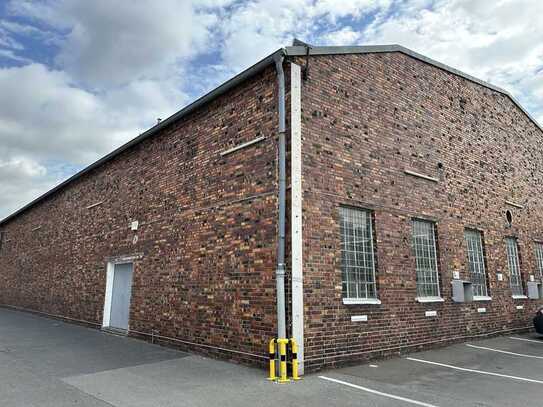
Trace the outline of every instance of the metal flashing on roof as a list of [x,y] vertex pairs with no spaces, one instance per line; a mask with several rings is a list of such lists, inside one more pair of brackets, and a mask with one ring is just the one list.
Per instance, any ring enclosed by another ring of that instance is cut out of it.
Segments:
[[399,45],[339,46],[311,46],[300,41],[295,41],[293,46],[279,49],[249,68],[224,83],[179,111],[115,150],[93,163],[58,185],[0,221],[0,226],[6,223],[20,214],[81,177],[85,174],[102,165],[133,146],[154,135],[171,124],[183,118],[200,107],[208,103],[264,69],[274,63],[274,59],[279,55],[292,56],[308,56],[358,54],[381,53],[399,52],[464,78],[475,83],[505,95],[543,132],[543,127],[520,104],[511,94],[503,89],[481,80],[442,63],[438,62]]

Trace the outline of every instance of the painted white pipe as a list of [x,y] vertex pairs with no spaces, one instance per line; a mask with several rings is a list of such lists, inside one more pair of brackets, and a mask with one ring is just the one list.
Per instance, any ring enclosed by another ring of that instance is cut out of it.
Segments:
[[283,54],[276,54],[275,63],[277,73],[278,93],[278,110],[279,116],[278,139],[279,161],[278,210],[278,231],[276,281],[277,309],[277,319],[278,339],[286,338],[286,317],[285,294],[285,286],[284,282],[285,276],[285,223],[286,191],[286,146],[285,133],[286,129],[285,120],[285,82],[283,66],[283,62],[284,58]]

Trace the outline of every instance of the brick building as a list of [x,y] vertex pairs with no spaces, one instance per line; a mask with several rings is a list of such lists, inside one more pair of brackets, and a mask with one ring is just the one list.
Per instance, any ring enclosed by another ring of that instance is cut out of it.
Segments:
[[279,209],[281,88],[283,82],[286,113],[286,331],[298,339],[306,369],[316,369],[468,338],[525,329],[540,304],[543,257],[543,206],[538,198],[543,194],[543,130],[507,92],[399,46],[310,47],[298,44],[281,49],[0,222],[0,304],[17,307],[170,342],[189,349],[253,363],[266,363],[268,340],[278,334],[278,287],[276,275],[281,218]]

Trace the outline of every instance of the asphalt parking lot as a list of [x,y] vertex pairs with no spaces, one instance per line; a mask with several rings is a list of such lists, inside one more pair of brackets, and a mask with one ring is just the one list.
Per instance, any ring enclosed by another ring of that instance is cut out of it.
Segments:
[[534,334],[512,335],[470,342],[375,363],[321,372],[307,376],[300,382],[280,385],[266,381],[264,371],[192,355],[130,338],[115,336],[95,330],[21,312],[0,308],[0,405],[9,407],[116,406],[237,406],[373,406],[378,407],[401,406],[538,406],[543,405],[543,339]]

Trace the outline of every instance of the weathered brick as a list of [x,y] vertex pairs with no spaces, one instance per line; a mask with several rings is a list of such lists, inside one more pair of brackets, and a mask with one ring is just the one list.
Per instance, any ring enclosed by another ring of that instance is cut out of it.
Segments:
[[[411,350],[457,341],[464,337],[529,326],[541,300],[512,300],[504,237],[518,236],[523,282],[527,283],[530,274],[537,274],[532,241],[543,237],[543,208],[537,197],[541,195],[543,151],[540,144],[542,132],[507,96],[434,66],[397,52],[382,54],[319,56],[311,58],[309,80],[304,82],[302,102],[303,114],[304,259],[306,320],[305,335],[306,366],[311,370]],[[378,294],[382,305],[342,305],[341,289],[339,207],[345,204],[372,209],[375,219]],[[423,304],[416,302],[416,279],[414,259],[411,250],[411,221],[414,216],[436,220],[440,280],[443,303]],[[464,234],[466,226],[483,230],[491,301],[458,304],[451,301],[453,271],[460,271],[461,278],[469,279]],[[406,169],[438,178],[436,183],[403,174]],[[350,316],[368,314],[368,323],[350,322]],[[505,210],[513,212],[513,227],[507,227]],[[437,318],[425,318],[425,310],[438,310]],[[521,203],[525,208],[519,209],[506,204],[506,200]],[[495,275],[504,272],[504,281],[498,282]],[[477,307],[486,307],[486,314],[478,314]],[[518,311],[515,305],[524,305],[524,310]]]
[[[161,335],[217,348],[199,347],[179,342],[179,346],[204,352],[260,363],[261,358],[222,350],[218,348],[265,356],[265,345],[275,330],[275,308],[274,283],[277,204],[276,149],[276,81],[274,68],[270,68],[183,119],[104,164],[2,226],[6,233],[6,240],[0,254],[0,303],[101,324],[104,304],[107,258],[142,253],[141,259],[135,261],[130,317],[130,330]],[[265,140],[254,146],[222,157],[220,152],[264,135]],[[140,221],[137,233],[129,229],[132,220]],[[100,201],[104,203],[89,209],[85,208]]]
[[[504,237],[518,237],[523,281],[536,272],[532,239],[543,239],[541,196],[543,150],[540,145],[542,131],[505,95],[396,51],[378,54],[311,56],[308,80],[302,83],[302,128],[305,342],[306,366],[308,370],[378,358],[510,329],[526,327],[541,301],[511,299]],[[0,254],[0,303],[101,324],[107,259],[120,255],[142,254],[136,263],[129,325],[133,334],[140,332],[175,338],[175,346],[248,363],[266,363],[267,341],[276,334],[275,279],[277,205],[276,94],[275,73],[272,66],[152,137],[126,151],[5,224],[6,240]],[[377,260],[377,286],[382,305],[343,305],[341,293],[339,206],[346,204],[373,210]],[[439,271],[443,303],[423,304],[416,302],[415,266],[410,244],[412,217],[432,218],[437,224]],[[463,232],[467,226],[483,230],[491,302],[457,304],[450,299],[453,270],[469,280]],[[267,137],[263,142],[223,157],[220,152],[261,136]],[[406,169],[437,178],[437,183],[404,174]],[[351,315],[368,315],[368,322],[351,322]],[[511,228],[504,219],[506,208],[514,214]],[[506,199],[524,205],[523,210],[506,204]],[[129,224],[138,219],[139,231],[131,232]],[[425,317],[425,310],[437,310],[436,318]],[[496,273],[503,272],[505,281],[497,281]],[[481,305],[487,308],[485,315],[476,311]],[[85,209],[102,200],[102,205]]]

